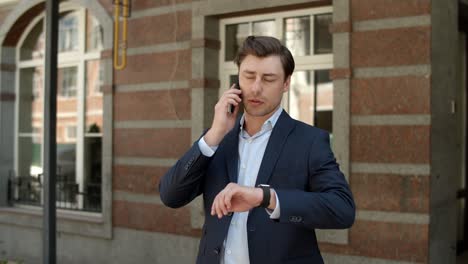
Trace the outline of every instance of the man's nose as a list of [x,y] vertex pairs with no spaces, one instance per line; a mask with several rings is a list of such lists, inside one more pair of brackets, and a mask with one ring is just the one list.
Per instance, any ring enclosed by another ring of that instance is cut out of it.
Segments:
[[261,93],[262,87],[261,83],[261,79],[260,78],[256,78],[256,79],[253,84],[252,87],[252,93],[257,94]]

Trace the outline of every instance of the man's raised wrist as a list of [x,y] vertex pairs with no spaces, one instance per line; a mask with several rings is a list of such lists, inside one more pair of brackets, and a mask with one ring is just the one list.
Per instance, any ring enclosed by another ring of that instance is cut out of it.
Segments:
[[262,192],[262,199],[259,205],[258,206],[260,207],[267,208],[270,206],[271,202],[271,189],[269,185],[265,184],[260,184],[257,186]]
[[207,132],[204,137],[205,142],[210,146],[217,146],[221,142],[225,135],[223,132],[216,129],[210,128]]

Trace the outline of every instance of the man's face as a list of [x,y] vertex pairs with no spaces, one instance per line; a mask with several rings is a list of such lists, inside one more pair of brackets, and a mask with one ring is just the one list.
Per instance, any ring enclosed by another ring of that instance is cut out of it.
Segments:
[[279,56],[274,55],[263,58],[261,58],[251,55],[247,55],[239,66],[239,80],[242,91],[242,96],[246,114],[255,117],[268,117],[272,115],[281,102],[282,96],[284,92],[288,91],[290,82],[290,75],[285,81],[285,74],[282,67],[281,61]]

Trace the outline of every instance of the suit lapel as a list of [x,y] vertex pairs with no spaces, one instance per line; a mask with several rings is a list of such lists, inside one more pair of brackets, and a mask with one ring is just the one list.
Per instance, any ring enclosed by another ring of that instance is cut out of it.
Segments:
[[240,130],[239,119],[238,119],[235,127],[226,135],[225,142],[225,149],[226,147],[225,155],[225,159],[230,183],[231,182],[237,183],[238,177],[238,160],[239,156],[238,149],[239,137],[238,137]]
[[268,183],[270,177],[283,148],[285,142],[288,136],[294,127],[295,123],[293,119],[284,111],[283,111],[274,127],[267,145],[262,161],[257,178],[255,186]]

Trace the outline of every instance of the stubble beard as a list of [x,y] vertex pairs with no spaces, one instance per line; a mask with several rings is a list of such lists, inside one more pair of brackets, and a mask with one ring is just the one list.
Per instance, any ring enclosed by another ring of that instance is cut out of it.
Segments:
[[244,107],[245,112],[249,115],[253,117],[262,117],[267,116],[271,114],[278,108],[279,104],[273,105],[265,105],[261,107],[251,107],[247,105],[249,104],[245,104]]

